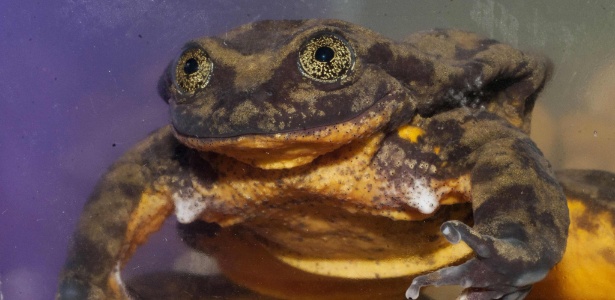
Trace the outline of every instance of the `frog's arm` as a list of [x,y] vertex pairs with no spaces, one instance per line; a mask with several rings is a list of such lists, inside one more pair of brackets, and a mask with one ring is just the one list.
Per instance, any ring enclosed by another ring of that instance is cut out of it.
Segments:
[[615,286],[612,281],[615,276],[615,245],[614,241],[615,233],[615,174],[606,171],[592,170],[559,170],[556,174],[567,196],[571,222],[567,244],[566,252],[562,260],[549,274],[544,280],[536,284],[527,299],[611,299],[615,293]]
[[[534,283],[544,278],[548,272],[562,257],[565,247],[569,220],[565,197],[548,164],[534,143],[524,134],[504,121],[488,113],[481,113],[473,117],[468,117],[463,127],[462,146],[473,148],[467,161],[471,168],[471,193],[474,223],[473,228],[459,221],[447,221],[441,227],[441,231],[451,243],[465,242],[474,252],[476,257],[460,265],[441,269],[429,274],[415,278],[407,293],[408,298],[417,298],[421,286],[434,285],[460,285],[466,288],[464,295],[469,299],[522,299]],[[458,115],[452,118],[458,120],[462,117]],[[455,146],[448,151],[458,151]],[[438,122],[433,122],[432,126],[439,126]]]
[[171,186],[185,184],[179,176],[184,169],[182,160],[186,157],[184,152],[188,151],[176,141],[172,134],[171,128],[167,126],[150,135],[147,139],[125,154],[115,163],[99,182],[95,191],[85,206],[70,248],[66,264],[61,275],[57,299],[120,299],[126,296],[119,274],[121,267],[132,254],[138,245],[144,243],[149,234],[157,230],[173,210],[170,191]]

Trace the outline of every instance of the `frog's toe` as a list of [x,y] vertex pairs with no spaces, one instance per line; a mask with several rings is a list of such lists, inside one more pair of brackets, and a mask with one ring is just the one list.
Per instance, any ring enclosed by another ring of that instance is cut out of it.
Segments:
[[463,241],[473,250],[478,257],[482,258],[486,258],[490,257],[495,249],[494,248],[493,238],[489,236],[485,236],[480,234],[470,227],[459,221],[447,221],[442,224],[441,231],[448,241],[454,244]]
[[504,274],[499,274],[481,260],[475,258],[461,265],[452,267],[444,268],[434,272],[415,278],[406,292],[406,298],[411,299],[416,299],[419,295],[420,288],[424,286],[435,286],[456,285],[463,286],[465,289],[458,299],[474,299],[478,300],[489,299],[522,299],[529,291],[530,286],[519,287],[503,283],[507,281]]
[[520,253],[524,251],[524,243],[514,239],[504,240],[481,234],[474,229],[458,221],[447,221],[441,227],[442,232],[451,243],[465,242],[477,254],[474,258],[460,265],[441,269],[415,278],[406,292],[406,298],[416,299],[419,295],[420,287],[427,286],[458,285],[466,288],[462,294],[459,299],[523,299],[530,289],[531,284],[543,278],[549,270],[538,270],[524,266],[523,262],[511,260],[501,255],[503,249]]
[[457,299],[472,300],[489,300],[493,299],[512,300],[520,300],[525,298],[530,291],[530,287],[528,287],[503,295],[502,296],[502,292],[489,290],[472,288],[464,290],[462,294]]

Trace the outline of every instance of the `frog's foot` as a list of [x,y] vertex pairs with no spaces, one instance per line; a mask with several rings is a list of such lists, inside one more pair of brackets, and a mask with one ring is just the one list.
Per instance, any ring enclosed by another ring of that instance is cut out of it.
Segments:
[[462,241],[475,251],[476,257],[460,265],[441,269],[415,278],[406,292],[406,298],[416,299],[419,295],[420,287],[427,286],[459,285],[465,288],[459,299],[504,299],[509,300],[522,299],[528,294],[533,283],[545,277],[549,269],[540,269],[529,267],[521,258],[511,259],[505,256],[504,252],[522,255],[528,252],[524,243],[515,238],[499,239],[486,235],[482,235],[468,226],[458,221],[449,221],[442,224],[441,230],[449,242],[456,243]]

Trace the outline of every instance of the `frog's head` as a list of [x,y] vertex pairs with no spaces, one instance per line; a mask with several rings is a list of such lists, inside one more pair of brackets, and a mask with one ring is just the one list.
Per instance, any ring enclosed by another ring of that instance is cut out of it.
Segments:
[[172,120],[177,138],[183,143],[198,150],[222,153],[261,168],[289,168],[309,163],[317,157],[351,142],[394,127],[412,117],[415,111],[415,104],[403,85],[385,70],[385,62],[391,59],[394,43],[368,30],[346,22],[331,20],[309,20],[305,21],[264,21],[245,25],[217,37],[207,37],[189,42],[175,61],[171,63],[159,83],[160,94],[170,103]]

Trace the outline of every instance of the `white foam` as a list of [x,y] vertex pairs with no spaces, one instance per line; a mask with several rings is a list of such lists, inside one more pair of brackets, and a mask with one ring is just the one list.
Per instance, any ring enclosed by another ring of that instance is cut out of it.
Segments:
[[198,218],[206,208],[206,204],[202,196],[192,188],[188,188],[181,191],[182,192],[177,192],[172,195],[172,198],[175,204],[175,213],[178,221],[184,224],[192,222]]
[[412,207],[418,209],[421,213],[428,214],[432,213],[438,208],[439,204],[439,198],[436,191],[430,187],[426,179],[418,177],[420,178],[414,178],[414,180],[409,180],[413,183],[411,185],[407,183],[401,186],[403,195],[407,204]]

